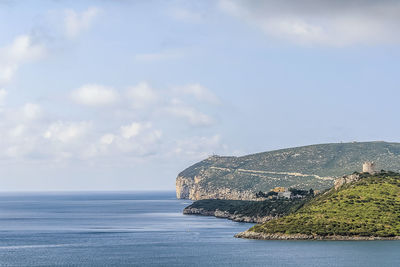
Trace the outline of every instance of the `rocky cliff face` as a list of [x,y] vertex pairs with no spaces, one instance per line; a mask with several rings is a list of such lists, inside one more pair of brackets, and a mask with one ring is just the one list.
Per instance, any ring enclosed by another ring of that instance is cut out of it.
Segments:
[[200,183],[202,177],[195,177],[193,179],[186,177],[178,176],[176,180],[176,195],[178,199],[189,199],[193,200],[212,199],[218,199],[241,200],[261,200],[256,198],[255,192],[249,191],[240,191],[230,188],[224,187],[214,188],[205,186]]
[[347,175],[342,177],[335,180],[334,185],[335,190],[337,190],[342,186],[345,184],[353,182],[360,180],[360,175],[358,174],[353,174],[351,175]]
[[196,190],[194,182],[194,180],[189,178],[178,176],[176,180],[176,195],[178,199],[194,199],[190,197],[193,196]]

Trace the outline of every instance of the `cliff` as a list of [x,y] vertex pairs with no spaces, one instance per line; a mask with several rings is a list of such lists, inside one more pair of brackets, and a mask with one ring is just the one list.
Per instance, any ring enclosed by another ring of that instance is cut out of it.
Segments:
[[194,179],[182,176],[178,176],[176,180],[176,194],[178,199],[190,199],[194,200],[211,199],[220,199],[243,200],[258,200],[252,190],[242,190],[242,191],[227,187],[219,187],[214,188],[206,185],[200,182],[202,178],[201,176],[195,176]]
[[261,191],[266,192],[277,186],[291,187],[308,190],[312,188],[316,190],[322,190],[330,188],[334,183],[335,179],[349,173],[361,170],[362,163],[366,161],[374,161],[378,169],[400,170],[400,143],[375,142],[322,144],[284,149],[238,157],[230,157],[212,156],[187,168],[180,173],[176,180],[176,190],[177,198],[194,200],[209,199],[256,200],[255,193]]

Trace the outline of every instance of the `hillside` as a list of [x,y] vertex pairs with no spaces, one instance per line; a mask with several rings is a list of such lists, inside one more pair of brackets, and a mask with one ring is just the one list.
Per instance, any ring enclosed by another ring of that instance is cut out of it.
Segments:
[[[400,174],[383,172],[373,175],[365,174],[357,175],[355,181],[343,185],[332,189],[308,202],[296,212],[284,217],[271,220],[261,225],[257,225],[245,232],[236,236],[241,237],[263,239],[348,239],[353,238],[357,239],[368,238],[398,238],[400,235]],[[350,180],[355,178],[353,174]]]
[[176,182],[177,198],[186,198],[194,200],[214,198],[224,199],[255,200],[255,192],[262,191],[267,191],[277,186],[292,187],[302,189],[326,189],[332,186],[335,178],[356,171],[360,171],[363,161],[375,161],[378,170],[382,169],[396,171],[400,171],[400,143],[374,142],[354,142],[352,143],[340,143],[313,145],[279,150],[249,155],[241,157],[224,157],[214,156],[193,165],[181,172],[178,176]]
[[227,218],[235,221],[246,222],[255,222],[260,223],[292,213],[299,209],[308,199],[300,199],[292,200],[284,199],[272,200],[256,201],[234,200],[208,199],[203,200],[199,200],[190,205],[183,210],[183,214],[213,216],[223,218]]

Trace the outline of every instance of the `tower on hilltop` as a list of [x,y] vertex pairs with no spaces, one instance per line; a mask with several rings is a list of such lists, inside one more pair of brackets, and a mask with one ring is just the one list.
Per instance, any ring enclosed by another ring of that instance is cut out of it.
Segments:
[[367,172],[371,174],[372,174],[376,173],[375,168],[375,163],[373,162],[364,162],[363,165],[363,172]]

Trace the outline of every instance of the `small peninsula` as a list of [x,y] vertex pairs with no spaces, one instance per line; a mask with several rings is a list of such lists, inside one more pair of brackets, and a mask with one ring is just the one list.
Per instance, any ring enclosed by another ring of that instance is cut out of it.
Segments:
[[373,174],[365,173],[355,173],[338,179],[330,190],[317,196],[306,203],[296,211],[286,216],[270,220],[262,224],[256,225],[244,232],[234,235],[239,238],[262,239],[271,240],[275,239],[283,240],[383,240],[400,239],[400,173],[381,171]]

